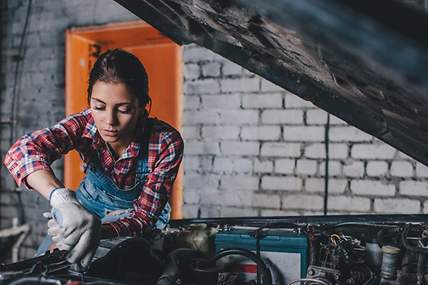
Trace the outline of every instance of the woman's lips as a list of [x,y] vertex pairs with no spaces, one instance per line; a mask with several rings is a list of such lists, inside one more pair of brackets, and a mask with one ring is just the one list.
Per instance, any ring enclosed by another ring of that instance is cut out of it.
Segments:
[[111,130],[103,130],[103,133],[107,136],[112,137],[116,137],[118,135],[118,131],[114,130],[113,131]]

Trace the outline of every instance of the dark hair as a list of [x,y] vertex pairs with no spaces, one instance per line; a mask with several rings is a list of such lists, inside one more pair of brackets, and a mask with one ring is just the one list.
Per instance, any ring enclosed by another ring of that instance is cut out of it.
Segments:
[[120,49],[111,49],[101,54],[96,61],[89,75],[88,90],[88,103],[92,95],[92,91],[94,84],[98,81],[109,83],[124,83],[139,101],[142,106],[146,106],[151,100],[148,93],[148,77],[144,66],[136,56],[130,53]]

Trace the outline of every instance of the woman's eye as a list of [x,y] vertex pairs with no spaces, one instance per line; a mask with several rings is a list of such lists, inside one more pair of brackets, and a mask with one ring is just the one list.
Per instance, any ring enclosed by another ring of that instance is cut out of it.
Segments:
[[96,105],[93,107],[95,110],[103,110],[104,108],[104,106]]
[[132,108],[128,106],[122,106],[118,108],[119,112],[124,113],[128,113],[132,111]]

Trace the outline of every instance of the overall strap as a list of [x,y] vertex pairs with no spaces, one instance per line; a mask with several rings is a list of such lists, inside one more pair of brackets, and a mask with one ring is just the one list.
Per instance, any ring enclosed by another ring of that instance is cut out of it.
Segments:
[[146,125],[146,129],[142,138],[142,140],[140,150],[139,157],[137,161],[136,172],[136,181],[140,181],[144,179],[146,174],[150,172],[151,170],[148,163],[149,150],[150,140],[151,133],[153,125],[153,119],[149,118],[147,118]]

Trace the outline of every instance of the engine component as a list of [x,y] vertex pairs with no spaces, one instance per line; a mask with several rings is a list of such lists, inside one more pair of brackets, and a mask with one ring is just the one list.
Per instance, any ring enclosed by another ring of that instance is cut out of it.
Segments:
[[382,249],[383,255],[381,269],[381,277],[387,280],[395,280],[397,277],[397,268],[399,260],[400,249],[396,247],[392,246],[383,246]]

